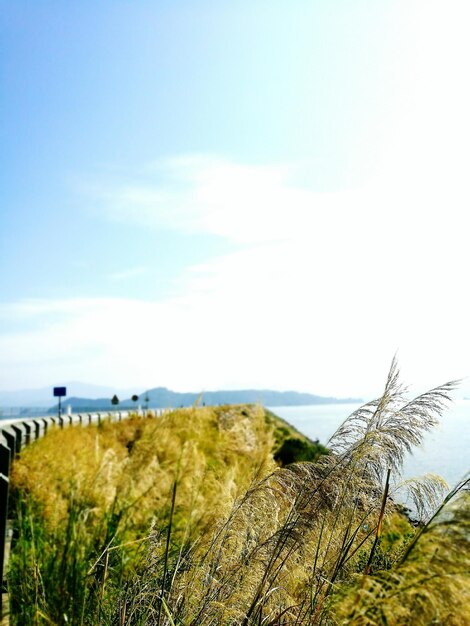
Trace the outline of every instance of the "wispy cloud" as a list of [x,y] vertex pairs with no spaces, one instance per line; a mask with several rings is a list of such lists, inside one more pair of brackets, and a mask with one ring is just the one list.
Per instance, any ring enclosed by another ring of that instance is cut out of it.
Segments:
[[286,236],[279,224],[284,223],[290,212],[303,213],[311,200],[310,194],[304,190],[289,186],[287,179],[289,168],[277,166],[245,165],[214,156],[202,155],[185,155],[178,158],[169,158],[144,166],[135,181],[126,183],[95,181],[81,184],[82,190],[97,202],[100,211],[107,217],[114,220],[135,222],[154,227],[189,232],[203,232],[217,235],[243,242],[258,242]]
[[135,277],[144,275],[144,274],[148,273],[148,268],[140,266],[141,267],[137,267],[126,269],[108,274],[107,278],[112,281],[124,281],[135,278]]
[[[327,193],[320,193],[298,182],[302,170],[302,180],[308,178],[308,166],[247,165],[213,156],[185,156],[160,161],[142,168],[145,176],[135,176],[134,182],[102,181],[82,186],[101,215],[108,219],[135,223],[159,229],[216,235],[241,244],[255,245],[268,242],[316,240],[316,244],[346,245],[345,252],[352,246],[359,255],[363,244],[386,247],[400,237],[408,239],[416,235],[415,244],[426,246],[431,239],[439,240],[447,234],[460,237],[464,223],[463,212],[469,194],[464,180],[450,174],[443,154],[439,157],[443,167],[439,171],[439,176],[434,175],[438,164],[417,156],[410,141],[408,155],[401,148],[388,156],[387,166],[366,185],[353,189]],[[436,217],[445,202],[447,216],[444,221]],[[426,236],[422,236],[422,225],[426,223]]]

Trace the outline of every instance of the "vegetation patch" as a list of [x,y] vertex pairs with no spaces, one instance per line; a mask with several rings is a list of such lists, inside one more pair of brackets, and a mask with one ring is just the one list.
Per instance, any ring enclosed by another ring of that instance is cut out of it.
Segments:
[[265,416],[266,422],[273,430],[274,442],[275,442],[273,451],[274,459],[280,466],[285,466],[297,462],[308,461],[312,462],[316,460],[323,454],[328,454],[328,449],[317,441],[313,441],[300,432],[281,418],[265,408]]

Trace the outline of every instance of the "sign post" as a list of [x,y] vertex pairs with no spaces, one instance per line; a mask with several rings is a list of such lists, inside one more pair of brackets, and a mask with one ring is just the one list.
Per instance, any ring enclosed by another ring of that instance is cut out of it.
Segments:
[[58,412],[59,423],[62,425],[61,414],[61,398],[66,396],[66,387],[54,387],[53,389],[53,393],[54,397],[59,397]]

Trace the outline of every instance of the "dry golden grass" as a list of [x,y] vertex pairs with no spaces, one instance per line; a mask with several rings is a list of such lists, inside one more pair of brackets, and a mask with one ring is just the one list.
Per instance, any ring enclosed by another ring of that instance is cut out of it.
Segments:
[[153,515],[158,517],[167,504],[174,480],[178,478],[178,510],[181,517],[195,527],[202,528],[231,507],[236,497],[246,489],[255,471],[262,466],[268,471],[274,468],[272,457],[272,432],[266,427],[263,409],[259,407],[230,407],[208,408],[179,409],[157,418],[134,417],[118,423],[105,422],[100,426],[54,429],[43,439],[25,449],[13,468],[12,480],[17,490],[27,493],[42,506],[47,523],[53,527],[67,519],[71,493],[89,508],[91,517],[98,517],[111,508],[123,512],[126,526],[147,533],[149,521]]

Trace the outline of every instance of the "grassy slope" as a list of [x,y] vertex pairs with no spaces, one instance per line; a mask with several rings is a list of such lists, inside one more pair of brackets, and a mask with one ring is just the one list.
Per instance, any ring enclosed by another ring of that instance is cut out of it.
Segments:
[[[13,468],[13,498],[19,538],[13,553],[10,579],[13,624],[228,624],[421,624],[430,624],[429,615],[444,620],[433,623],[462,624],[469,584],[461,570],[468,566],[465,557],[455,558],[455,547],[462,548],[462,536],[458,532],[449,544],[439,525],[414,547],[412,530],[387,500],[381,536],[377,543],[383,486],[380,464],[374,460],[377,443],[364,439],[364,447],[351,453],[322,456],[316,463],[303,463],[279,469],[273,456],[289,461],[292,454],[312,460],[323,450],[274,415],[256,406],[179,409],[156,420],[135,418],[120,423],[55,431],[26,449]],[[452,553],[455,570],[445,585],[438,574],[436,580],[450,597],[415,582],[420,571],[429,571],[432,558],[425,539],[441,537],[441,559]],[[426,622],[417,590],[428,594]],[[400,622],[392,617],[400,609]],[[367,567],[372,576],[361,576]]]

